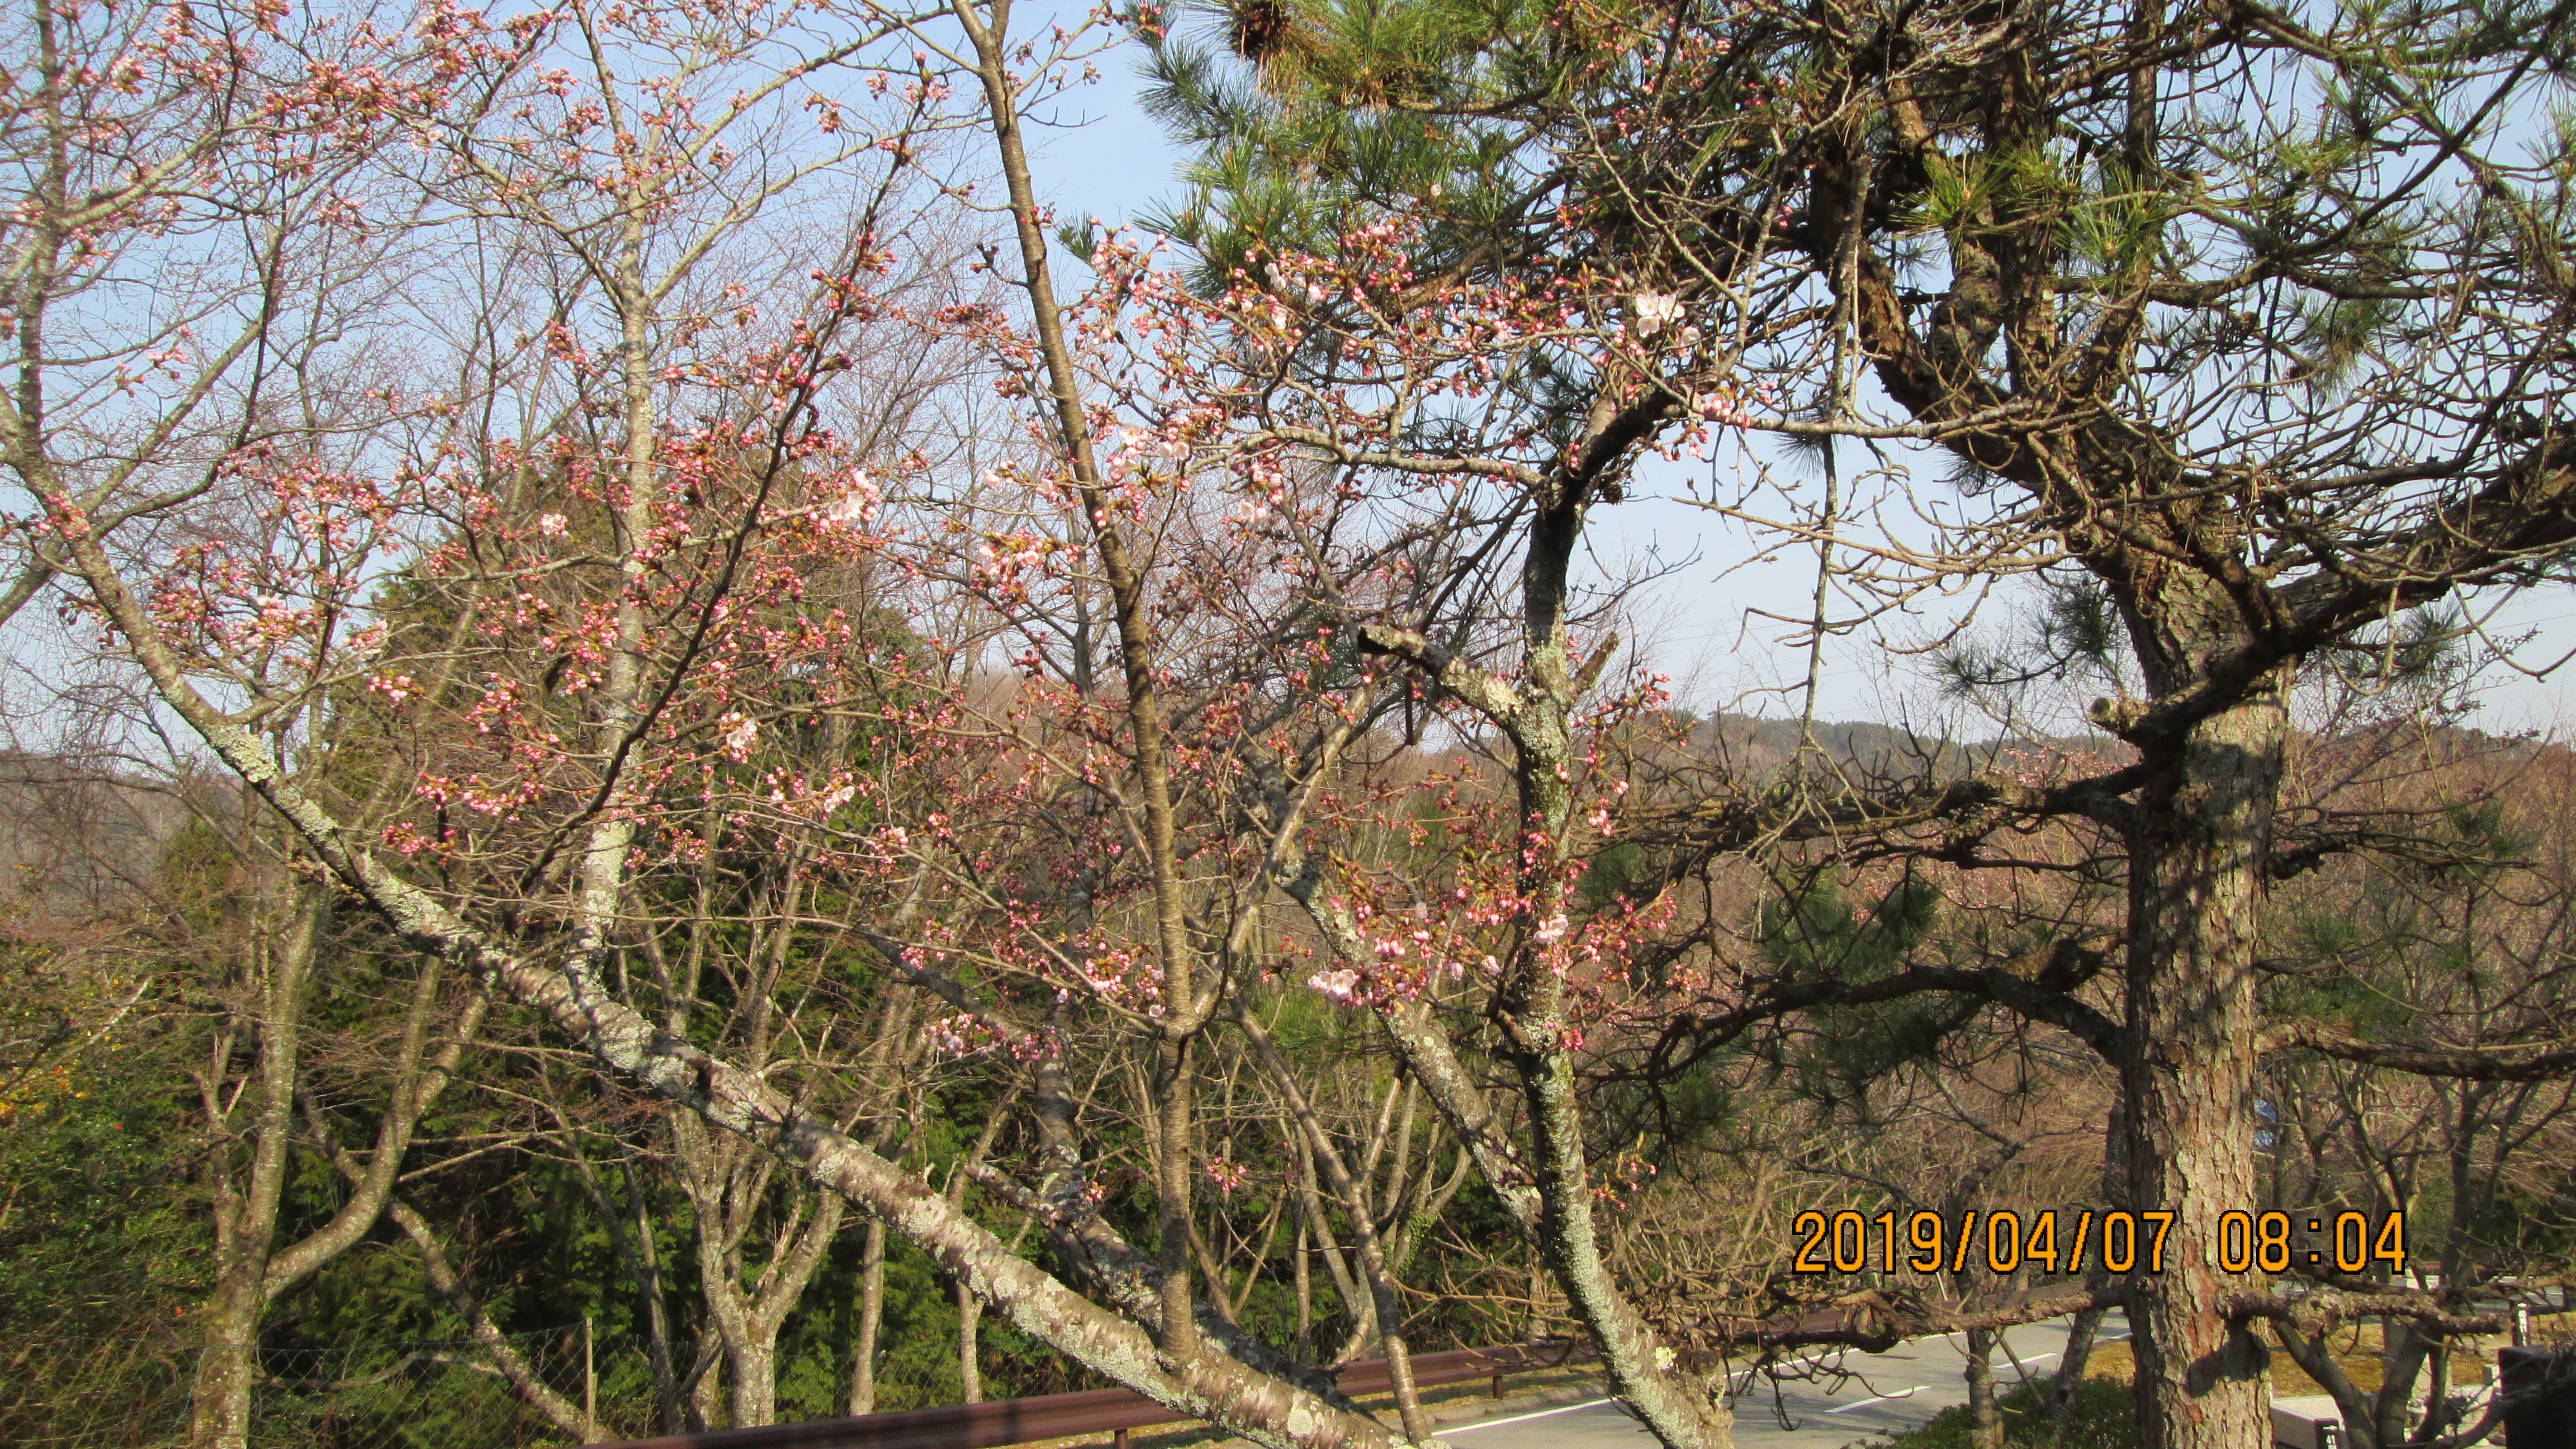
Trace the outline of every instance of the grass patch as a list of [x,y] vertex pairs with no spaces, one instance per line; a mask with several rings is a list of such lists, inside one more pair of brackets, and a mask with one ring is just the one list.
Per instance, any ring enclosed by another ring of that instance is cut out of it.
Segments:
[[[2356,1388],[2368,1394],[2381,1386],[2382,1330],[2376,1321],[2360,1321],[2340,1327],[2328,1340],[2336,1360]],[[2456,1343],[2450,1362],[2452,1388],[2467,1388],[2482,1383],[2504,1338],[2490,1337]],[[2323,1395],[2328,1391],[2305,1373],[2289,1353],[2268,1338],[2272,1397],[2283,1398]],[[2097,1344],[2085,1370],[2088,1378],[2104,1378],[2126,1385],[2134,1378],[2134,1361],[2130,1341],[2114,1340]],[[2576,1314],[2543,1315],[2535,1319],[2535,1343],[2576,1341]]]
[[[2125,1381],[2089,1375],[2082,1383],[2063,1429],[2046,1421],[2042,1394],[2047,1382],[2016,1386],[1998,1397],[2007,1445],[2022,1449],[2136,1449],[2139,1444],[2130,1390]],[[1869,1449],[1972,1449],[1969,1411],[1965,1405],[1947,1408],[1923,1426],[1870,1442]]]

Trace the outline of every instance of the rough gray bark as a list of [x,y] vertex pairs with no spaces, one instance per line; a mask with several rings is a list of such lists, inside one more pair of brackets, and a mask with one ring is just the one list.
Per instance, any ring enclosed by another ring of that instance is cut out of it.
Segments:
[[[1530,1102],[1541,1211],[1536,1242],[1576,1316],[1587,1326],[1616,1389],[1668,1449],[1721,1449],[1732,1442],[1730,1426],[1704,1390],[1673,1370],[1673,1354],[1618,1286],[1605,1261],[1594,1218],[1578,1096],[1570,1051],[1536,1053],[1518,1067]],[[1563,1019],[1543,1010],[1522,1019],[1526,1027],[1543,1032]]]
[[2120,1062],[2131,1208],[2175,1213],[2161,1270],[2130,1277],[2130,1317],[2138,1357],[2143,1441],[2151,1449],[2262,1443],[2269,1434],[2267,1353],[2252,1331],[2226,1316],[2229,1298],[2262,1285],[2220,1272],[2207,1241],[2221,1215],[2255,1202],[2252,1096],[2257,1059],[2255,906],[2282,766],[2288,720],[2278,694],[2268,694],[2197,724],[2179,749],[2149,763],[2156,771],[2132,830],[2126,1049]]

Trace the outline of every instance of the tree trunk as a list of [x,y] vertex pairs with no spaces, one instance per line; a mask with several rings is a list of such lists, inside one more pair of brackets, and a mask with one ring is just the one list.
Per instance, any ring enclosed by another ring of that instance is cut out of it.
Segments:
[[1292,1353],[1296,1362],[1312,1363],[1312,1284],[1309,1257],[1310,1227],[1301,1216],[1295,1243],[1293,1263],[1294,1315]]
[[1969,1441],[1974,1449],[2004,1449],[2004,1431],[1995,1392],[1992,1356],[1997,1336],[1993,1330],[1973,1329],[1966,1333],[1966,1386],[1968,1391]]
[[[257,1141],[245,1186],[237,1196],[219,1168],[215,1184],[219,1279],[201,1329],[206,1347],[192,1394],[191,1443],[197,1449],[234,1449],[246,1443],[256,1345],[265,1306],[363,1241],[384,1213],[419,1119],[451,1079],[489,1004],[483,997],[470,1001],[446,1039],[430,1051],[431,1026],[444,980],[441,962],[425,961],[414,984],[371,1153],[362,1161],[336,1144],[323,1111],[302,1093],[298,1045],[303,1001],[330,907],[319,886],[304,886],[279,942],[260,946],[261,1005],[254,1031],[259,1044]],[[347,1176],[351,1190],[325,1223],[282,1247],[277,1242],[282,1187],[290,1165],[290,1143],[297,1106],[305,1108],[305,1127],[320,1151]],[[219,1131],[226,1113],[212,1113]]]
[[[1588,1328],[1615,1387],[1667,1449],[1729,1449],[1732,1425],[1704,1391],[1678,1372],[1653,1329],[1615,1283],[1597,1236],[1571,1053],[1560,1049],[1529,1054],[1518,1066],[1530,1108],[1541,1210],[1537,1237],[1539,1250],[1574,1312]],[[1561,1032],[1562,1015],[1552,1009],[1525,1019],[1525,1028],[1537,1033]],[[1542,997],[1553,1002],[1561,988]]]
[[637,1288],[645,1303],[648,1354],[654,1378],[661,1430],[667,1436],[687,1432],[687,1417],[682,1406],[679,1377],[673,1358],[668,1306],[662,1279],[651,1209],[643,1178],[631,1158],[620,1165],[633,1224]]
[[219,1274],[218,1285],[200,1314],[201,1351],[192,1387],[190,1438],[191,1449],[246,1449],[256,1341],[268,1294],[266,1283],[287,1167],[299,1070],[298,1050],[303,992],[328,907],[320,888],[302,886],[278,936],[255,946],[257,1013],[253,1026],[258,1056],[258,1121],[249,1170],[237,1195],[219,1164],[215,1184]]
[[2259,1276],[2222,1275],[2215,1262],[2215,1232],[2222,1213],[2251,1208],[2256,1182],[2252,1103],[2256,1056],[2256,913],[2288,726],[2276,688],[2196,724],[2179,744],[2149,755],[2152,780],[2142,793],[2131,842],[2126,1049],[2120,1070],[2127,1111],[2128,1208],[2173,1213],[2157,1272],[2149,1269],[2154,1234],[2143,1222],[2130,1293],[2140,1386],[2137,1404],[2143,1449],[2244,1449],[2269,1443],[2266,1353],[2256,1336],[2223,1316],[2226,1298],[2265,1286]]
[[859,1316],[850,1380],[849,1415],[860,1416],[875,1413],[875,1361],[884,1300],[885,1226],[882,1219],[871,1217],[865,1230],[862,1262]]
[[726,1359],[730,1375],[728,1406],[733,1428],[765,1427],[775,1423],[776,1349],[775,1331],[761,1332],[756,1330],[740,1345],[727,1345]]
[[[721,1344],[726,1380],[725,1405],[732,1429],[764,1427],[775,1423],[776,1344],[786,1318],[800,1300],[823,1248],[836,1233],[846,1204],[838,1197],[818,1196],[809,1210],[772,1238],[770,1258],[747,1291],[739,1282],[745,1268],[737,1236],[719,1259],[727,1276],[707,1278],[703,1298]],[[766,1174],[748,1184],[737,1184],[733,1190],[754,1198],[766,1192]]]
[[211,1301],[200,1310],[201,1346],[192,1384],[190,1438],[191,1449],[246,1449],[248,1435],[255,1341],[264,1301],[258,1268],[244,1273],[239,1260],[224,1274]]
[[983,1401],[978,1363],[977,1336],[980,1305],[971,1293],[961,1284],[954,1289],[958,1316],[958,1357],[961,1380],[962,1403],[977,1404]]
[[[1526,1105],[1537,1206],[1535,1242],[1573,1311],[1587,1327],[1614,1388],[1665,1449],[1728,1449],[1732,1442],[1729,1414],[1702,1385],[1677,1372],[1673,1352],[1615,1282],[1596,1224],[1575,1050],[1581,1038],[1561,963],[1550,955],[1551,931],[1564,931],[1560,913],[1551,922],[1528,921],[1495,1003],[1514,1024],[1504,1051]],[[1556,909],[1574,825],[1574,705],[1584,689],[1566,625],[1570,559],[1580,537],[1587,483],[1560,477],[1561,497],[1543,500],[1531,524],[1522,580],[1522,635],[1528,651],[1528,682],[1508,718],[1515,750],[1514,785],[1523,836],[1545,846],[1526,850],[1518,885],[1540,912]]]
[[190,1442],[194,1449],[244,1449],[248,1435],[253,1348],[246,1336],[256,1327],[256,1309],[247,1312],[228,1292],[206,1310],[205,1336],[192,1384]]
[[2109,1310],[2099,1306],[2082,1309],[2073,1316],[2066,1347],[2061,1355],[2059,1369],[2051,1384],[2047,1407],[2048,1418],[2053,1430],[2062,1433],[2073,1412],[2100,1325]]
[[710,1325],[702,1334],[695,1353],[694,1376],[688,1380],[690,1431],[696,1433],[737,1426],[725,1422],[725,1396],[723,1379],[730,1365],[719,1336]]

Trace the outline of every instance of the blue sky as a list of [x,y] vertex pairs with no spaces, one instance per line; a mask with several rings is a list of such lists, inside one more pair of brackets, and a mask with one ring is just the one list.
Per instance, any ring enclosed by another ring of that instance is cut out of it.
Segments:
[[[1796,612],[1813,589],[1813,555],[1801,549],[1773,563],[1744,564],[1748,539],[1723,521],[1676,498],[1684,481],[1673,471],[1649,468],[1629,500],[1596,514],[1592,544],[1605,569],[1623,570],[1651,557],[1697,560],[1639,591],[1630,637],[1646,639],[1658,667],[1675,674],[1684,702],[1702,710],[1729,708],[1774,715],[1798,711],[1794,694],[1762,693],[1803,679],[1806,656],[1777,646],[1785,628],[1749,615],[1754,608]],[[1115,225],[1177,198],[1180,155],[1141,106],[1133,51],[1113,51],[1099,58],[1099,82],[1070,93],[1032,137],[1036,180],[1064,220],[1094,215]],[[1952,622],[1937,601],[1930,613],[1892,619],[1878,632],[1841,639],[1829,648],[1819,690],[1819,716],[1836,720],[1924,721],[1935,706],[1906,647],[1929,638]],[[2543,681],[2498,668],[2477,722],[2489,730],[2576,727],[2576,664]],[[2494,621],[2498,633],[2535,628],[2539,636],[2521,654],[2534,668],[2576,649],[2576,591],[2553,586],[2507,604]]]

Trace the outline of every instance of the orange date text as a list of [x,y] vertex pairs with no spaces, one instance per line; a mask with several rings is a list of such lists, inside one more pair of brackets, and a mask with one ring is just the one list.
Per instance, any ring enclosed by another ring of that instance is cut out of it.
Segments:
[[[2165,1210],[2048,1209],[2028,1211],[1970,1209],[1957,1214],[1807,1210],[1795,1215],[1793,1271],[1802,1274],[1986,1272],[2002,1275],[2020,1270],[2076,1276],[2095,1266],[2115,1274],[2166,1272],[2168,1240],[2177,1215]],[[2215,1267],[2226,1273],[2361,1275],[2379,1264],[2402,1274],[2407,1259],[2403,1211],[2374,1216],[2355,1211],[2275,1212],[2228,1211],[2219,1215],[2206,1246]]]
[[1804,1274],[1913,1271],[1919,1273],[1985,1271],[2005,1275],[2024,1268],[2052,1274],[2078,1274],[2094,1263],[2113,1273],[2163,1273],[2167,1239],[2176,1215],[2171,1211],[2081,1210],[2065,1213],[2053,1208],[2029,1212],[1969,1210],[1954,1216],[1923,1210],[1911,1214],[1804,1211],[1791,1225],[1798,1242],[1792,1270]]

